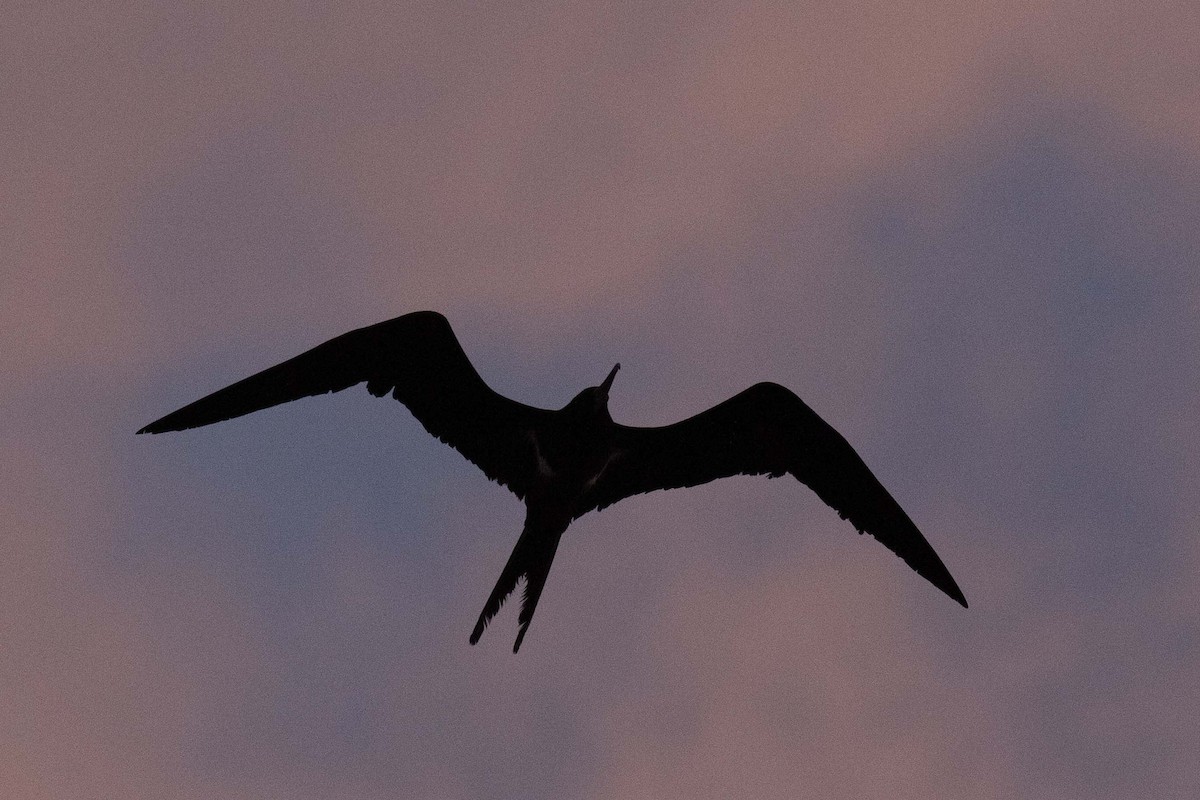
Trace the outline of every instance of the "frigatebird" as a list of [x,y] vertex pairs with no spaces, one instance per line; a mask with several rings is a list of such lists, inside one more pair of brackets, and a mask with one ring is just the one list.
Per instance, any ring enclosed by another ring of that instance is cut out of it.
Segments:
[[491,389],[472,366],[444,315],[424,310],[354,330],[198,400],[140,429],[138,433],[178,431],[220,422],[297,399],[338,391],[363,383],[376,398],[391,392],[438,439],[448,444],[526,503],[525,526],[469,638],[473,645],[523,577],[524,591],[514,652],[519,650],[545,585],[561,537],[573,520],[639,493],[694,486],[733,475],[795,476],[860,532],[871,534],[939,589],[966,608],[966,598],[930,544],[844,438],[793,393],[776,383],[759,383],[708,410],[680,422],[662,427],[630,427],[613,422],[608,410],[609,393],[620,364],[598,385],[584,389],[559,411],[519,404]]

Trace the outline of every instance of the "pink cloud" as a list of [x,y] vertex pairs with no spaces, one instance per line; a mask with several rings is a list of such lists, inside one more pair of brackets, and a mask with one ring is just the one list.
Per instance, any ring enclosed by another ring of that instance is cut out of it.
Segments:
[[[925,3],[805,8],[791,4],[638,10],[588,5],[424,10],[403,6],[322,13],[276,8],[85,6],[16,10],[1,35],[9,126],[1,141],[5,280],[0,282],[4,431],[1,683],[0,794],[16,797],[764,796],[1083,797],[1183,793],[1195,783],[1195,540],[1193,264],[1196,79],[1187,4],[1159,3],[1124,12],[1087,5]],[[634,501],[581,523],[564,549],[521,658],[510,658],[511,608],[474,650],[464,637],[520,526],[520,506],[431,444],[399,408],[350,434],[367,404],[330,405],[321,432],[302,432],[298,416],[259,417],[235,437],[125,441],[143,415],[345,329],[423,306],[447,310],[488,378],[527,400],[552,404],[621,359],[614,410],[629,423],[668,423],[764,378],[789,384],[839,426],[930,534],[974,602],[964,614],[797,486],[746,480]],[[1147,317],[1119,307],[1125,327],[1053,312],[1046,293],[1067,283],[1070,302],[1149,291]],[[1077,182],[1038,182],[1052,157],[1019,174],[1022,136],[1040,134],[1072,158]],[[328,441],[355,435],[368,455],[334,482]],[[1062,265],[1115,262],[1117,278],[1097,289]],[[1021,205],[1039,201],[1044,228],[1024,223]],[[295,509],[312,492],[323,496],[316,519]],[[1105,335],[1070,339],[1081,319]]]

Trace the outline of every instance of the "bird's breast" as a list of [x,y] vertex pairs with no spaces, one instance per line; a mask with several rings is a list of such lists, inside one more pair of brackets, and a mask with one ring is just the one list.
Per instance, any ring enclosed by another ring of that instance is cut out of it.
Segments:
[[551,480],[555,477],[556,472],[552,464],[548,461],[536,434],[532,431],[528,434],[531,442],[534,456],[535,467],[538,478],[543,482]]
[[538,483],[567,495],[575,495],[591,489],[619,455],[607,441],[598,437],[540,435],[531,431],[529,435],[533,459],[533,469]]

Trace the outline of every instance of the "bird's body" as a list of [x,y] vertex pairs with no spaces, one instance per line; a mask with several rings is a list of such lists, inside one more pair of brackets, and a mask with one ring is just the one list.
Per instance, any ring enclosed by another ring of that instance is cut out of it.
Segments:
[[295,399],[340,390],[363,382],[376,397],[388,393],[407,406],[428,431],[457,450],[526,503],[525,527],[471,634],[472,645],[522,578],[526,583],[514,652],[521,647],[562,535],[574,519],[638,493],[697,485],[737,474],[794,475],[861,532],[870,533],[965,608],[967,601],[930,545],[844,439],[790,391],[776,384],[759,383],[717,406],[681,422],[657,428],[637,428],[615,424],[606,408],[618,364],[601,385],[585,389],[561,410],[551,411],[520,404],[492,391],[472,367],[444,316],[427,310],[350,332],[195,402],[141,429],[138,433],[159,433],[211,424]]

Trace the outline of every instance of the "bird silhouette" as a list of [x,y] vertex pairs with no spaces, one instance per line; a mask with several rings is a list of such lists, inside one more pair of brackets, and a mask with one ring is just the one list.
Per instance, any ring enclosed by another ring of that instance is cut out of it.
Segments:
[[377,398],[391,392],[438,439],[448,444],[526,503],[524,528],[469,638],[473,645],[523,577],[524,591],[514,652],[519,650],[543,591],[561,537],[573,520],[639,493],[694,486],[734,475],[794,476],[856,528],[875,537],[931,583],[966,608],[966,598],[930,544],[844,438],[792,392],[775,383],[759,383],[708,410],[680,422],[662,427],[632,427],[614,423],[607,408],[609,393],[620,364],[615,365],[601,384],[584,389],[561,410],[545,410],[510,400],[491,389],[472,366],[444,315],[424,310],[354,330],[198,400],[140,429],[137,433],[160,433],[204,426],[305,397],[339,391],[363,383]]

